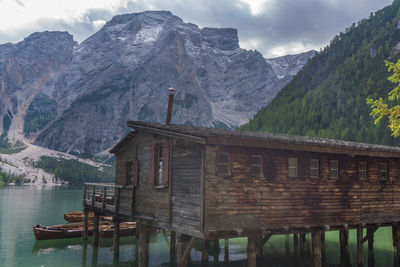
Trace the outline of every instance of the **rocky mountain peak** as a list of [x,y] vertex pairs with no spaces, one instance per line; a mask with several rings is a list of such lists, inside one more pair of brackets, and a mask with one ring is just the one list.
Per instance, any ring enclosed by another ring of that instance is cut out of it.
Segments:
[[[168,87],[177,89],[172,119],[173,123],[232,128],[244,123],[259,109],[269,103],[286,83],[287,79],[279,80],[271,66],[259,52],[239,48],[237,29],[228,28],[200,28],[194,24],[185,22],[168,11],[148,11],[139,13],[115,16],[98,31],[79,45],[74,42],[72,36],[67,33],[52,32],[34,33],[18,44],[0,46],[0,65],[3,59],[1,55],[7,54],[7,62],[12,61],[11,72],[0,72],[0,78],[12,73],[12,77],[3,78],[2,90],[8,90],[7,98],[0,99],[0,119],[12,122],[3,127],[9,134],[23,132],[38,144],[61,151],[70,152],[91,156],[108,149],[127,131],[125,124],[127,120],[165,121]],[[24,126],[23,119],[29,119],[29,123]],[[21,81],[27,80],[26,86],[21,86]],[[18,105],[14,110],[13,102]],[[24,59],[19,61],[22,54]]]
[[239,48],[239,41],[237,31],[237,29],[231,28],[202,28],[201,31],[202,37],[203,35],[204,40],[212,46],[221,50],[234,50]]

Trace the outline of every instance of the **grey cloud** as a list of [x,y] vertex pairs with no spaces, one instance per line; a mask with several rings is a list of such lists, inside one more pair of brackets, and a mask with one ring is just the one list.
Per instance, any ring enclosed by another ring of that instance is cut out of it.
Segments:
[[72,23],[67,23],[62,20],[42,20],[18,33],[0,33],[0,42],[15,41],[24,37],[35,31],[52,30],[68,30],[79,43],[95,32],[92,22],[96,20],[109,20],[112,16],[123,13],[140,12],[152,8],[158,10],[168,10],[180,17],[186,22],[191,22],[197,24],[201,27],[226,27],[237,28],[241,44],[246,43],[250,40],[256,40],[258,44],[255,48],[267,57],[272,56],[273,49],[290,45],[285,52],[291,52],[290,44],[298,43],[308,48],[318,49],[329,43],[333,36],[348,27],[353,23],[390,4],[392,0],[274,0],[268,1],[263,11],[256,16],[252,15],[249,8],[237,0],[168,1],[162,0],[144,0],[128,3],[127,7],[122,7],[113,14],[109,10],[96,9],[90,10],[86,15],[84,21]]

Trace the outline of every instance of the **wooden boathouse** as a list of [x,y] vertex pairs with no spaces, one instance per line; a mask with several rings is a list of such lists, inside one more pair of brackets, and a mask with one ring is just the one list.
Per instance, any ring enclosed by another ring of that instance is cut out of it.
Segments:
[[[115,184],[85,184],[84,197],[84,212],[95,211],[95,243],[99,241],[96,235],[96,223],[100,215],[112,215],[115,223],[114,252],[118,256],[119,239],[118,226],[121,221],[136,221],[138,226],[139,250],[139,266],[148,266],[149,232],[153,229],[163,229],[171,231],[171,258],[176,260],[179,266],[186,266],[188,256],[195,239],[204,240],[203,260],[208,261],[207,249],[209,241],[239,237],[248,237],[248,266],[255,266],[265,243],[273,234],[293,234],[295,242],[304,250],[306,232],[312,234],[312,248],[315,266],[321,266],[321,243],[325,231],[339,230],[341,249],[347,249],[348,229],[357,229],[357,263],[362,266],[364,260],[362,246],[366,241],[373,247],[373,233],[381,226],[393,226],[393,243],[399,243],[400,233],[397,229],[400,221],[400,148],[319,138],[215,129],[189,126],[133,121],[128,121],[127,125],[134,130],[110,150],[116,157],[116,171]],[[363,228],[367,228],[367,236],[363,235]],[[400,244],[397,251],[400,256]]]

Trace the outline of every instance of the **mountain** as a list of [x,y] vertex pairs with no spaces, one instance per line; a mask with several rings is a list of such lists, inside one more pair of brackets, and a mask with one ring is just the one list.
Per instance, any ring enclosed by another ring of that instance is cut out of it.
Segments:
[[293,55],[289,55],[273,58],[266,58],[267,63],[269,63],[278,79],[282,79],[291,80],[303,67],[308,61],[311,57],[312,58],[316,53],[315,49],[310,51]]
[[172,122],[176,123],[229,128],[245,123],[260,108],[268,104],[293,75],[314,53],[291,58],[266,60],[259,52],[240,48],[236,29],[226,28],[200,28],[196,25],[184,22],[178,17],[167,11],[147,11],[140,13],[115,16],[100,30],[79,45],[68,33],[56,32],[35,33],[16,44],[5,44],[0,46],[0,73],[2,97],[0,103],[1,132],[7,132],[9,141],[33,142],[38,145],[60,151],[82,155],[92,156],[108,149],[126,133],[126,120],[165,121],[168,89],[173,86],[176,91]]
[[394,139],[385,125],[375,126],[369,114],[370,109],[366,102],[367,98],[385,97],[395,85],[386,80],[389,75],[384,60],[396,62],[399,57],[400,45],[400,1],[396,0],[392,5],[385,8],[354,24],[333,38],[329,46],[325,47],[323,51],[316,54],[292,80],[289,84],[284,87],[269,105],[263,108],[245,125],[241,129],[323,137],[390,145],[400,145],[399,139]]

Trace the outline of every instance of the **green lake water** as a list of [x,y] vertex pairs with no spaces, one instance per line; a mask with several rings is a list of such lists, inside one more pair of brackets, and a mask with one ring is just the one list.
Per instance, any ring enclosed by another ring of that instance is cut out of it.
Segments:
[[[86,245],[79,238],[73,239],[46,241],[35,241],[32,230],[33,224],[51,225],[64,223],[63,214],[70,211],[82,209],[82,190],[78,189],[25,186],[5,186],[0,189],[0,266],[122,266],[136,266],[137,242],[135,237],[121,238],[120,257],[118,262],[113,260],[112,239],[101,239],[99,248],[94,250],[89,241]],[[285,266],[311,266],[310,256],[311,244],[309,235],[307,235],[307,257],[300,261],[293,251],[293,241],[291,236],[280,235],[272,237],[264,247],[263,265],[272,267]],[[364,246],[365,266],[396,266],[390,227],[382,227],[376,233],[373,253],[368,253],[367,243]],[[325,251],[323,262],[325,266],[355,266],[356,254],[355,239],[356,235],[355,230],[350,230],[349,253],[347,262],[341,265],[338,232],[326,232]],[[245,238],[229,240],[229,262],[224,264],[224,240],[220,240],[220,253],[214,257],[213,246],[210,247],[209,266],[246,266],[247,248],[247,242]],[[150,237],[150,266],[169,266],[169,259],[168,234],[156,233]],[[201,253],[200,252],[201,244],[197,243],[191,253],[192,266],[200,266]]]

